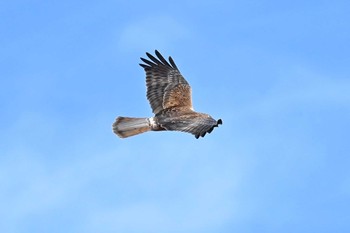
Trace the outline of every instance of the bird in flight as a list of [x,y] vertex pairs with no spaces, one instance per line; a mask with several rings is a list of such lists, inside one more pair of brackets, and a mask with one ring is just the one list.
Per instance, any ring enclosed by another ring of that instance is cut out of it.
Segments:
[[199,113],[194,110],[192,105],[191,88],[189,84],[182,75],[171,57],[169,57],[169,62],[155,49],[156,57],[146,52],[149,59],[141,58],[144,64],[139,65],[144,68],[146,75],[147,97],[149,101],[155,117],[145,118],[123,117],[118,117],[113,124],[113,132],[121,138],[125,138],[149,131],[178,131],[187,132],[193,134],[195,138],[204,137],[207,133],[211,133],[213,129],[223,122],[221,119],[215,120],[209,115],[204,113]]

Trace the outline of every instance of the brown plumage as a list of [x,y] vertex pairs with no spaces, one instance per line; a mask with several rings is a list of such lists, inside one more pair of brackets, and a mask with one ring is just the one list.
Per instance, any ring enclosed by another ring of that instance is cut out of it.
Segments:
[[187,132],[193,134],[197,138],[204,137],[206,133],[211,133],[213,129],[223,122],[221,119],[215,120],[207,114],[195,112],[192,105],[191,92],[191,87],[181,74],[179,70],[171,57],[169,57],[169,63],[156,49],[155,53],[157,58],[147,52],[146,54],[150,60],[143,58],[140,59],[146,64],[140,64],[144,69],[146,73],[147,98],[149,101],[152,109],[155,116],[150,118],[140,118],[118,117],[113,125],[113,130],[119,137],[124,138],[132,136],[149,131],[161,131],[166,130]]

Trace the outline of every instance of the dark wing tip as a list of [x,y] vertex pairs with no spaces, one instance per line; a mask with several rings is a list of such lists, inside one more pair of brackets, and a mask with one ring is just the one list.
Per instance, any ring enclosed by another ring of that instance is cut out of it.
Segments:
[[160,52],[159,52],[156,48],[155,53],[157,57],[162,56]]
[[203,137],[207,134],[206,133],[210,134],[216,126],[217,128],[219,124],[220,125],[221,125],[223,121],[221,120],[223,119],[218,119],[216,123],[216,125],[214,125],[209,129],[206,131],[201,132],[197,134],[195,134],[195,138],[198,139],[199,137]]
[[[169,61],[166,60],[157,49],[155,52],[156,57],[151,54],[147,52],[146,53],[147,57],[151,60],[146,59],[141,57],[140,59],[149,66],[147,67],[150,68],[157,66],[164,66],[169,68],[178,70],[178,69],[175,63],[171,57],[169,57]],[[140,64],[143,68],[147,68],[146,67]]]
[[146,59],[141,57],[140,59],[149,66],[151,67],[155,65],[155,64],[150,61]]
[[149,69],[150,67],[144,64],[140,63],[138,64],[145,69]]
[[215,126],[214,126],[210,128],[207,132],[210,134],[213,130]]
[[217,125],[219,125],[220,123],[220,126],[223,122],[222,119],[220,119],[217,121]]
[[172,67],[175,69],[179,70],[176,65],[174,61],[170,55],[169,57],[169,61]]
[[164,58],[158,50],[155,50],[155,54],[162,63],[162,64],[172,68],[168,61]]

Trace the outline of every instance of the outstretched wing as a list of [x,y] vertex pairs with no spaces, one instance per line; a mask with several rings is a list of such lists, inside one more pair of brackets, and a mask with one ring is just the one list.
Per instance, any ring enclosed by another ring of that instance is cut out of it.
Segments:
[[146,64],[140,64],[144,69],[146,73],[147,98],[149,101],[154,114],[158,114],[164,109],[175,107],[186,107],[192,109],[191,91],[191,87],[181,74],[176,65],[171,57],[169,57],[169,63],[156,49],[155,52],[157,58],[147,52],[146,54],[150,60],[143,58],[140,59]]
[[214,128],[223,123],[221,119],[217,121],[212,118],[209,115],[195,112],[191,113],[182,115],[175,117],[164,116],[164,118],[159,119],[162,127],[167,130],[172,130],[186,132],[193,134],[197,139],[200,137],[204,137],[207,133],[211,133]]

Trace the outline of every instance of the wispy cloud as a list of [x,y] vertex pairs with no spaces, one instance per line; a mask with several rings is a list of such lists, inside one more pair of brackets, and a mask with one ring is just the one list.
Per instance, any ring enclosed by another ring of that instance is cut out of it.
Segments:
[[119,40],[119,45],[120,49],[124,50],[135,49],[164,48],[178,40],[190,37],[190,31],[183,24],[171,17],[167,16],[151,16],[134,22],[130,22],[121,32]]
[[271,86],[269,91],[266,91],[265,94],[250,103],[248,103],[243,107],[249,112],[243,111],[236,111],[239,113],[248,114],[248,112],[256,114],[267,114],[272,115],[295,109],[299,109],[304,107],[315,108],[319,108],[333,106],[349,106],[350,100],[350,96],[347,91],[350,87],[350,83],[348,79],[344,79],[335,77],[330,77],[311,70],[299,67],[294,69],[289,66],[290,70],[285,70],[280,79]]
[[[155,137],[159,139],[159,134],[151,133],[146,137],[126,141],[115,137],[112,133],[108,116],[104,116],[100,119],[90,119],[75,126],[69,138],[69,142],[61,142],[62,147],[49,148],[50,140],[57,140],[56,132],[61,136],[60,128],[65,129],[60,121],[50,121],[50,116],[41,116],[40,121],[55,129],[43,143],[42,147],[21,141],[21,145],[17,150],[12,143],[1,160],[0,171],[0,179],[2,183],[0,198],[3,202],[0,214],[3,218],[2,228],[18,230],[17,223],[26,222],[28,227],[37,227],[41,218],[49,218],[63,211],[66,217],[73,213],[77,214],[76,224],[65,227],[68,232],[72,227],[89,233],[101,228],[108,232],[114,230],[128,232],[146,230],[151,231],[170,228],[182,230],[191,229],[198,232],[208,227],[215,227],[225,223],[233,214],[232,207],[238,201],[233,197],[242,178],[239,174],[242,163],[235,158],[230,158],[225,155],[213,164],[211,156],[216,150],[211,142],[200,141],[194,146],[194,139],[185,133],[177,145],[168,140],[154,144]],[[33,115],[26,115],[31,117],[24,117],[20,119],[21,124],[8,129],[14,139],[23,126],[27,126],[26,131],[32,132],[32,137],[38,138],[44,132],[34,131],[36,124],[33,124]],[[106,148],[106,140],[111,142]],[[64,221],[57,217],[56,222]],[[91,137],[96,141],[92,144]],[[91,129],[85,126],[91,124]],[[170,132],[167,137],[171,138]]]

